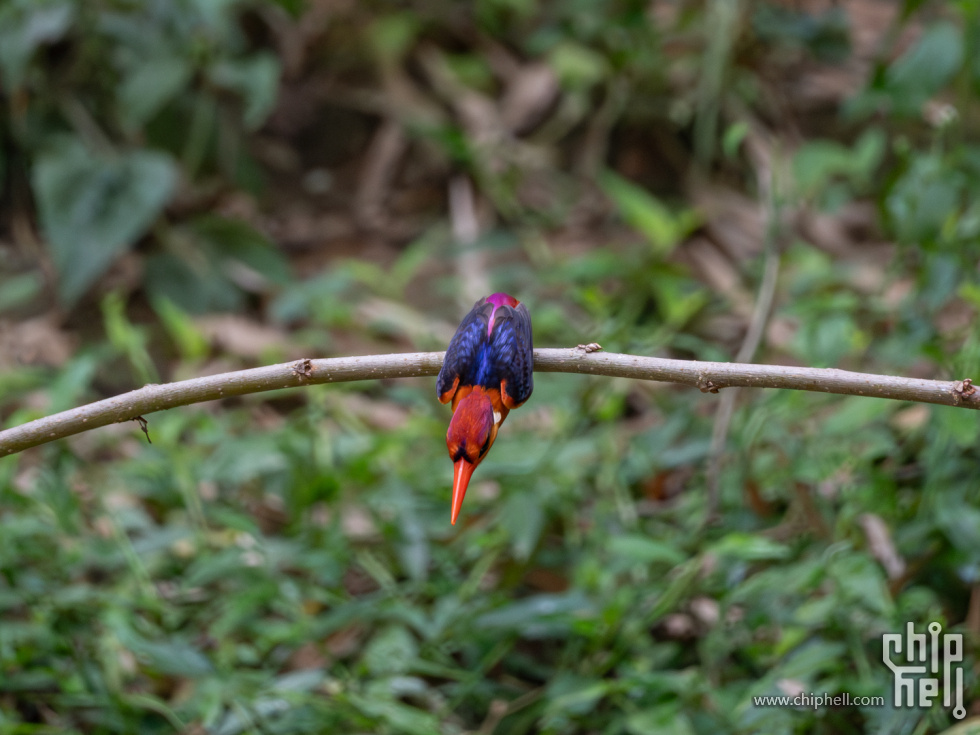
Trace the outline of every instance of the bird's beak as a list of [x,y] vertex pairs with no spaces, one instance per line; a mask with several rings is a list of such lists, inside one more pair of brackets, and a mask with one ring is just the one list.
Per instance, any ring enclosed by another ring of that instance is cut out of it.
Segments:
[[454,478],[452,500],[451,523],[455,525],[462,506],[463,502],[471,476],[476,466],[464,458],[461,458],[454,463]]

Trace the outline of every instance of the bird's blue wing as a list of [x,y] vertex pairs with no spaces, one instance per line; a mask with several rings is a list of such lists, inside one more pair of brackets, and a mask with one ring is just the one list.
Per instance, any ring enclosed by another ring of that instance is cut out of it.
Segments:
[[437,379],[436,390],[440,402],[447,403],[452,399],[458,385],[470,385],[474,383],[478,369],[477,361],[481,346],[486,343],[489,318],[494,306],[481,299],[461,322],[448,346],[444,362]]
[[531,395],[533,388],[533,344],[530,313],[524,304],[519,304],[515,307],[505,306],[498,307],[494,316],[494,325],[490,339],[491,361],[496,372],[499,376],[502,402],[508,408],[516,408],[525,402]]

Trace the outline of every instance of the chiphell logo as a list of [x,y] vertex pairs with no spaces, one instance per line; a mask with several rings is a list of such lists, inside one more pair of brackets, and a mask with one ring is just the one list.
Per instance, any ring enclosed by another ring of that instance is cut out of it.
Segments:
[[913,623],[908,622],[905,634],[889,633],[883,635],[883,662],[892,670],[894,677],[894,707],[931,707],[942,689],[944,707],[949,708],[956,702],[951,714],[957,719],[964,719],[966,712],[963,703],[963,674],[964,646],[962,634],[941,634],[942,626],[936,622],[930,623],[927,627],[929,633],[915,633]]

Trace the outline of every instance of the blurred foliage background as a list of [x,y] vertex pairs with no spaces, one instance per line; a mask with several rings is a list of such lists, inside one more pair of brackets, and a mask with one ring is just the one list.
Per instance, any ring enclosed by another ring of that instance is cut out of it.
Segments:
[[[1,0],[0,10],[0,418],[8,426],[143,385],[302,357],[442,349],[474,299],[504,289],[530,305],[539,347],[598,341],[608,350],[696,359],[765,361],[950,379],[980,375],[980,140],[980,5],[969,0],[563,0],[402,0]],[[0,733],[585,733],[622,734],[940,732],[955,723],[947,711],[883,707],[755,708],[752,695],[812,692],[891,697],[892,677],[881,661],[881,634],[935,621],[965,635],[971,662],[980,636],[980,483],[977,415],[966,410],[795,392],[725,391],[720,395],[616,379],[544,374],[476,475],[458,527],[449,526],[448,410],[435,401],[432,379],[337,385],[244,397],[149,416],[149,445],[136,424],[110,426],[0,461]],[[978,715],[977,676],[966,667],[967,709]]]

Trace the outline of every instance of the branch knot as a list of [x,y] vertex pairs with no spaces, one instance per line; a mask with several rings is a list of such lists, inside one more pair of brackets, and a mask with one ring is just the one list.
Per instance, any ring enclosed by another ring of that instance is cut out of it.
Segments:
[[953,382],[952,391],[954,402],[958,404],[962,399],[971,397],[977,392],[976,388],[972,385],[972,378],[967,378]]
[[305,358],[294,363],[291,370],[302,380],[309,378],[313,372],[313,366],[312,362],[309,358]]
[[717,385],[703,375],[699,375],[697,385],[698,389],[703,393],[712,393],[717,394],[722,386]]

